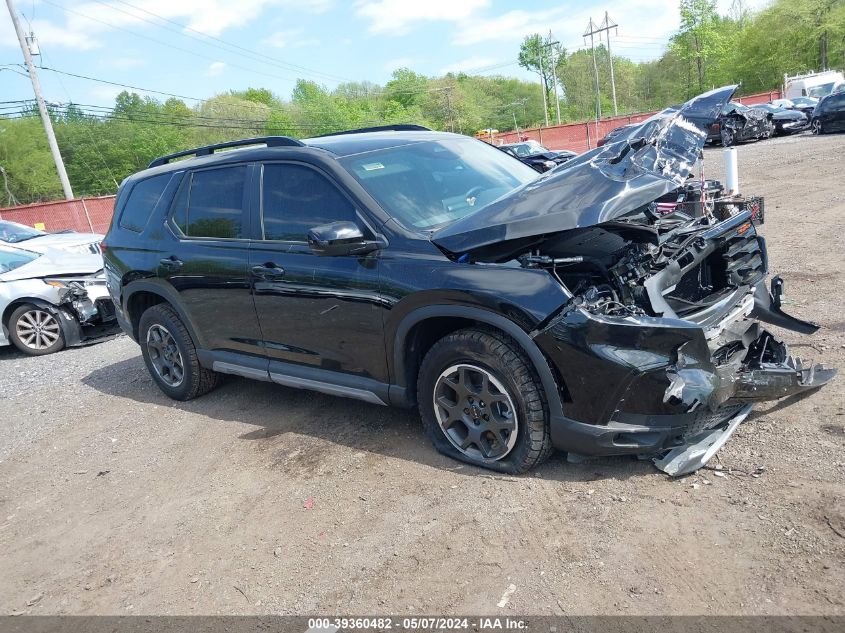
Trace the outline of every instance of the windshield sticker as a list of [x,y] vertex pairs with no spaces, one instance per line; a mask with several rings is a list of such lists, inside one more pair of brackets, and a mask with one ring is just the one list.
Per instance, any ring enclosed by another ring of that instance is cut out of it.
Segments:
[[370,163],[362,165],[363,168],[367,171],[372,171],[382,169],[384,169],[384,165],[381,163],[376,162],[378,163]]

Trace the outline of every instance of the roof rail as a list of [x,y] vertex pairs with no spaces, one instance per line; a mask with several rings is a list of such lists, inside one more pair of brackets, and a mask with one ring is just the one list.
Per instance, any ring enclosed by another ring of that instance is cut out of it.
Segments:
[[354,134],[373,132],[390,131],[431,131],[431,129],[420,125],[412,124],[390,124],[384,125],[334,132],[317,136],[312,138],[318,138],[331,136]]
[[300,140],[285,136],[268,136],[266,137],[257,137],[209,145],[162,156],[155,159],[149,164],[149,168],[160,166],[166,164],[175,159],[186,156],[201,156],[210,155],[218,150],[245,146],[262,144],[268,147],[304,147],[304,145]]

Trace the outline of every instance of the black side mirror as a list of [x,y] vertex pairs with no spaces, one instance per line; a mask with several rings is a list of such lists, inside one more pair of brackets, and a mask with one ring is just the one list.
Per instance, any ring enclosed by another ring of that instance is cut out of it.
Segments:
[[311,250],[315,255],[328,256],[364,255],[380,248],[381,244],[374,240],[367,240],[361,230],[354,222],[346,221],[339,221],[312,228],[308,234],[308,243]]

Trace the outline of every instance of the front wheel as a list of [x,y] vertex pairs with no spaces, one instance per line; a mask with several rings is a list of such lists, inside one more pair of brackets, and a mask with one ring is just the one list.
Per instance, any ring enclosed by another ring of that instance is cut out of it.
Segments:
[[724,127],[721,130],[721,142],[723,147],[730,147],[734,145],[734,139],[735,139],[733,131]]
[[510,473],[524,472],[543,462],[552,451],[545,393],[535,370],[516,342],[500,332],[477,329],[465,329],[447,336],[436,343],[426,355],[420,368],[417,390],[417,397],[426,434],[439,451],[451,457],[479,466]]
[[820,135],[824,133],[821,121],[818,119],[813,119],[811,123],[811,127],[812,133],[816,135]]
[[61,326],[56,315],[44,308],[30,304],[26,304],[19,307],[11,313],[8,325],[10,340],[19,350],[28,355],[37,356],[49,354],[59,351],[64,348],[65,342]]

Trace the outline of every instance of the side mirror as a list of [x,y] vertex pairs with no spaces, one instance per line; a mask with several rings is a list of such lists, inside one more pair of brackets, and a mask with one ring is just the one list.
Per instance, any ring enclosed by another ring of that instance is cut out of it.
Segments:
[[339,221],[312,228],[308,234],[308,243],[311,250],[314,254],[324,256],[331,256],[364,255],[380,248],[381,244],[374,240],[367,240],[361,230],[354,222],[344,221]]

